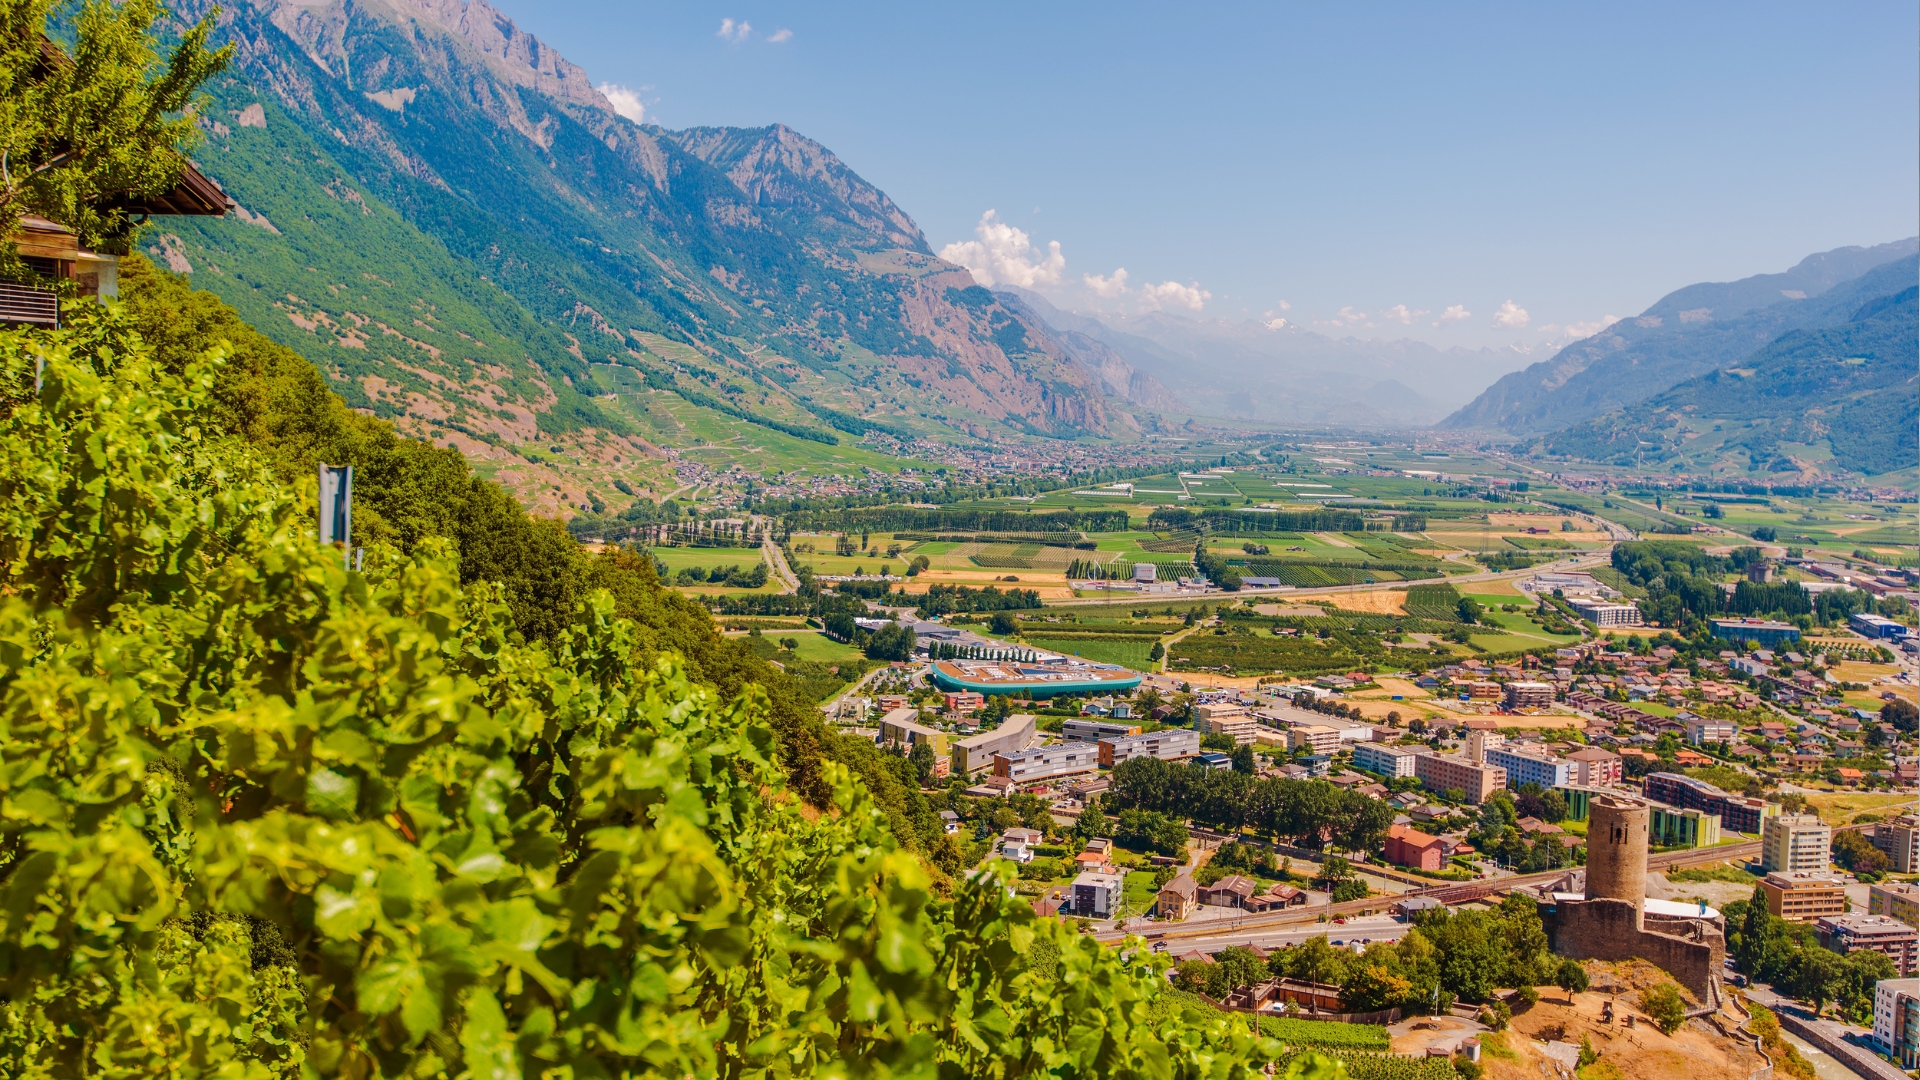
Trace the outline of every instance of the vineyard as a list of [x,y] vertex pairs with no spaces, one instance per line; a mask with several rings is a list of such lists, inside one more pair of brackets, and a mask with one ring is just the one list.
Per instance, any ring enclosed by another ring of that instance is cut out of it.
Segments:
[[[1404,1057],[1386,1053],[1371,1053],[1356,1051],[1331,1050],[1329,1055],[1345,1064],[1347,1075],[1352,1080],[1457,1080],[1460,1074],[1449,1059],[1421,1059]],[[1293,1055],[1282,1056],[1276,1067],[1283,1071]]]
[[1291,1047],[1310,1047],[1341,1050],[1361,1050],[1386,1051],[1391,1043],[1385,1027],[1368,1024],[1354,1024],[1280,1017],[1261,1016],[1259,1022],[1262,1033],[1277,1038]]
[[1408,589],[1405,610],[1409,616],[1445,623],[1459,623],[1458,604],[1462,596],[1449,584],[1436,585],[1417,585]]

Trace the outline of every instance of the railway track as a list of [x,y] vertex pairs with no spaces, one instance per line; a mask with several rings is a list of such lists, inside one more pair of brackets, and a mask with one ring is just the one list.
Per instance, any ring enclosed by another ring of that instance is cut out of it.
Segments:
[[[1250,914],[1239,918],[1190,924],[1169,924],[1164,928],[1152,927],[1127,934],[1112,930],[1094,935],[1102,942],[1117,943],[1127,936],[1137,936],[1149,941],[1175,941],[1187,938],[1217,936],[1226,931],[1277,929],[1303,923],[1316,923],[1322,915],[1332,918],[1377,911],[1403,899],[1425,896],[1449,905],[1470,902],[1523,887],[1547,884],[1565,875],[1569,867],[1555,870],[1480,881],[1437,884],[1390,897],[1372,897],[1301,911]],[[1662,853],[1649,856],[1648,870],[1658,871],[1757,856],[1762,846],[1759,840],[1731,845]],[[1859,831],[1867,826],[1844,826],[1835,831]]]

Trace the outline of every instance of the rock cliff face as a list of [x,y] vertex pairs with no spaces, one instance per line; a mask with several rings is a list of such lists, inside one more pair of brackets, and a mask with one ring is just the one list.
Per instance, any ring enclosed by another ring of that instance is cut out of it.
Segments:
[[[620,117],[582,71],[482,0],[240,0],[222,10],[222,34],[238,47],[234,74],[217,95],[227,112],[257,109],[270,136],[283,116],[314,146],[298,153],[341,175],[328,192],[374,214],[389,209],[434,243],[408,258],[451,261],[445,277],[474,277],[505,292],[528,318],[565,337],[568,356],[545,362],[559,402],[582,376],[567,364],[667,364],[657,342],[689,345],[705,366],[676,366],[725,396],[728,379],[743,379],[770,395],[769,409],[797,423],[819,423],[815,409],[885,418],[934,433],[987,430],[1062,435],[1123,433],[1135,423],[1125,407],[1148,407],[1154,391],[1078,358],[1033,317],[999,304],[963,271],[935,258],[913,219],[823,146],[787,128],[667,130]],[[276,254],[226,243],[233,221],[182,229],[182,258],[202,262],[220,251],[222,271],[270,295],[298,294],[310,324],[319,312],[343,326],[353,318],[302,281],[302,266],[343,281],[342,256],[309,230],[287,229]],[[282,225],[294,210],[269,198],[271,155],[293,162],[288,139],[224,138],[204,165],[245,203]],[[395,378],[368,357],[358,357],[358,380]],[[188,0],[183,15],[203,14],[208,0]]]

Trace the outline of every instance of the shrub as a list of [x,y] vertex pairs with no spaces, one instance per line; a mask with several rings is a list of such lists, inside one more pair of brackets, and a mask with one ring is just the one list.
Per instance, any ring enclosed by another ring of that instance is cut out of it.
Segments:
[[1685,1023],[1686,1005],[1676,986],[1672,983],[1662,982],[1641,992],[1641,1007],[1662,1033],[1670,1035]]

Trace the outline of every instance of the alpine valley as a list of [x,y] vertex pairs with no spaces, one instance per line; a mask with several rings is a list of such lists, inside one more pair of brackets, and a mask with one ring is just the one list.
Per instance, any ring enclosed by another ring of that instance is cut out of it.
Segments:
[[[797,468],[848,473],[900,466],[900,446],[923,436],[961,447],[994,437],[1135,437],[1163,422],[1146,408],[1180,407],[1166,389],[1102,349],[1089,356],[934,255],[913,220],[823,147],[786,128],[668,130],[623,119],[582,72],[481,0],[375,0],[349,3],[243,0],[220,11],[220,38],[237,46],[234,66],[214,85],[198,162],[240,205],[229,218],[174,221],[143,236],[147,256],[221,296],[250,322],[316,363],[349,404],[393,420],[404,432],[458,448],[537,509],[583,508],[619,491],[660,497],[705,470]],[[895,454],[859,444],[879,432]],[[198,18],[212,5],[189,2],[183,14]]]

